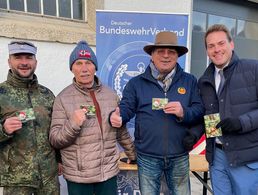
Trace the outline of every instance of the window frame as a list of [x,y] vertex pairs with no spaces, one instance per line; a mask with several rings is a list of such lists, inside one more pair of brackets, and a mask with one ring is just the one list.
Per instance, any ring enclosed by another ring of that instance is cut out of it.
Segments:
[[59,0],[55,0],[52,2],[55,2],[56,6],[55,15],[48,15],[44,13],[44,4],[43,0],[39,0],[40,7],[39,12],[41,13],[30,12],[28,11],[27,0],[22,0],[24,5],[24,10],[22,11],[18,10],[10,9],[10,0],[6,0],[6,4],[7,4],[6,8],[0,8],[1,9],[6,10],[9,12],[16,12],[28,14],[37,15],[47,17],[53,17],[59,19],[69,20],[82,21],[86,21],[86,17],[85,10],[84,8],[86,4],[85,0],[81,0],[82,6],[80,11],[82,12],[81,17],[80,19],[76,18],[74,18],[74,7],[73,2],[75,0],[70,0],[70,17],[64,17],[60,16],[59,7]]

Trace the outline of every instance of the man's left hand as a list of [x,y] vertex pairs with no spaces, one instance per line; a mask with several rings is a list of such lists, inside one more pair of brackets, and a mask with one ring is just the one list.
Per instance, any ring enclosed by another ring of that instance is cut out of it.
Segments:
[[194,145],[198,140],[197,140],[196,136],[193,135],[189,133],[187,133],[188,134],[184,137],[183,141],[183,144],[186,150],[188,151],[192,150]]
[[184,114],[182,106],[180,102],[178,101],[172,101],[165,105],[164,109],[163,109],[166,114],[174,114],[179,118],[183,118]]
[[221,128],[223,133],[227,134],[234,133],[241,131],[242,129],[241,123],[239,119],[237,118],[226,118],[222,120],[216,125],[216,128]]

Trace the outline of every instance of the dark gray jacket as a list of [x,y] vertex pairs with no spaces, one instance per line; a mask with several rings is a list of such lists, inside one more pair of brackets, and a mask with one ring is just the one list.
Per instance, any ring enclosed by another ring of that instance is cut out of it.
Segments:
[[[220,97],[217,97],[215,88],[214,73],[215,68],[213,63],[211,63],[204,73],[204,74],[199,80],[199,85],[201,92],[201,96],[206,110],[206,114],[216,113],[219,112],[221,119],[229,117],[236,117],[240,120],[242,127],[242,131],[236,134],[223,135],[223,140],[225,148],[225,152],[230,166],[237,166],[258,161],[258,87],[258,61],[255,60],[239,59],[233,51],[233,55],[231,61],[228,66],[224,69],[224,73],[226,81]],[[206,157],[208,162],[212,164],[213,158],[213,154],[215,143],[215,138],[207,138]]]

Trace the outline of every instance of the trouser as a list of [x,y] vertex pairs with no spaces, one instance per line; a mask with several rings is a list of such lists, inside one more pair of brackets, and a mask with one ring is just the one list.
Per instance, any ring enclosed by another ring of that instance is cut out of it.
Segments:
[[156,158],[140,154],[137,154],[138,173],[139,177],[139,183],[140,187],[141,195],[160,195],[161,178],[163,173],[165,176],[167,185],[169,189],[169,193],[172,195],[189,195],[190,193],[189,165],[189,156],[187,155],[179,157],[173,158]]
[[67,180],[67,183],[69,195],[116,195],[117,193],[117,177],[115,176],[105,181],[97,183],[92,183],[88,184],[84,183],[78,183],[72,182]]
[[216,147],[215,150],[214,158],[212,166],[210,166],[210,170],[211,182],[214,194],[215,195],[258,195],[258,162],[250,163],[246,165],[235,167],[230,167],[227,159],[225,155],[224,151]]

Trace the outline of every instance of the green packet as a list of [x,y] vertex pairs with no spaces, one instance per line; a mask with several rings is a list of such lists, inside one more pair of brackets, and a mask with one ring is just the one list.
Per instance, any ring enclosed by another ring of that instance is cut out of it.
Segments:
[[152,98],[152,110],[162,110],[168,102],[168,99],[166,98]]
[[86,116],[95,116],[96,114],[96,110],[94,105],[81,105],[80,108],[84,110],[86,114]]
[[217,130],[216,126],[220,121],[220,117],[219,113],[216,113],[214,114],[205,115],[204,117],[205,127],[206,137],[208,138],[213,137],[217,137],[222,136],[222,132],[221,128],[218,128]]
[[16,116],[20,119],[22,123],[24,123],[28,121],[36,119],[33,108],[29,108],[16,112]]

